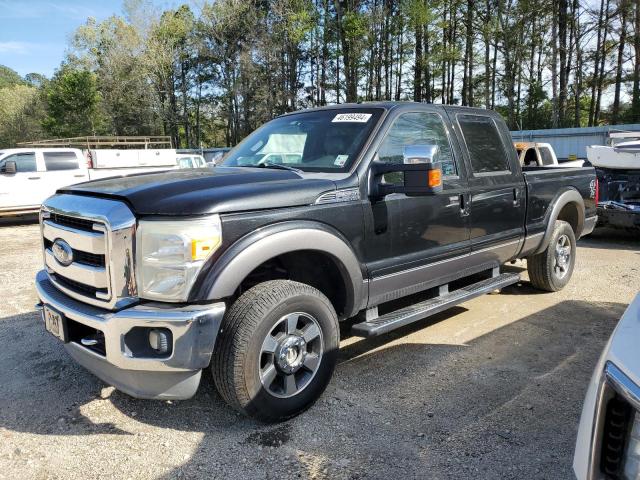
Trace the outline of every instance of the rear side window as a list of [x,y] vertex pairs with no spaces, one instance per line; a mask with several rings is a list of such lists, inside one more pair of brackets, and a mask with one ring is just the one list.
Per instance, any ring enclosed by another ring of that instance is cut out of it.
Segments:
[[477,174],[509,171],[508,157],[497,126],[492,118],[480,115],[458,115],[457,119],[462,132],[469,155],[473,172]]
[[79,163],[75,153],[73,152],[45,152],[43,153],[46,169],[48,171],[71,170],[79,168]]
[[548,165],[552,165],[554,164],[552,155],[548,148],[544,147],[540,147],[539,150],[542,162],[542,164],[546,166]]

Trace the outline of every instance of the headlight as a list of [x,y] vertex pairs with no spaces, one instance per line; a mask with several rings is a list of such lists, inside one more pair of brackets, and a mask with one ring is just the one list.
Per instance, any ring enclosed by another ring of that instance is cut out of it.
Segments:
[[139,293],[142,298],[175,302],[186,301],[190,290],[204,262],[222,243],[220,217],[215,215],[193,220],[140,220],[136,236],[136,273]]

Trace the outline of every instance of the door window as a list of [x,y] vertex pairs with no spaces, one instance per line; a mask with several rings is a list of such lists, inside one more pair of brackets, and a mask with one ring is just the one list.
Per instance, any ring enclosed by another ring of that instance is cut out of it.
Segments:
[[72,170],[79,169],[79,163],[75,153],[73,152],[44,152],[43,155],[47,171]]
[[554,164],[552,155],[551,154],[550,150],[546,147],[540,147],[539,150],[542,162],[542,164],[546,166],[548,165],[552,165]]
[[[412,112],[400,115],[396,120],[386,135],[378,151],[379,161],[386,163],[403,163],[404,147],[410,145],[435,145],[439,147],[434,161],[442,162],[443,176],[457,176],[457,170],[445,126],[440,116],[434,113],[424,112]],[[386,183],[397,184],[403,184],[403,172],[394,172],[383,175]]]
[[183,169],[187,169],[192,168],[191,157],[181,157],[179,158],[178,159],[178,168]]
[[23,172],[33,172],[37,171],[37,166],[35,154],[36,153],[30,152],[26,153],[20,153],[8,156],[0,163],[0,168],[5,166],[7,161],[12,161],[16,162],[16,169],[18,173]]
[[479,115],[463,115],[457,115],[458,123],[462,132],[467,149],[470,158],[472,169],[475,174],[481,174],[510,171],[508,161],[508,156],[495,121],[490,117]]

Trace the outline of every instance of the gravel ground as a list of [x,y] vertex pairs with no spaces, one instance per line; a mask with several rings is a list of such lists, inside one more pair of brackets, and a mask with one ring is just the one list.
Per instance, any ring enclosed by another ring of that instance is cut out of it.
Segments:
[[0,479],[172,478],[433,478],[536,478],[557,479],[570,478],[573,447],[584,393],[597,358],[615,324],[640,285],[640,243],[638,238],[614,232],[598,232],[580,242],[576,269],[571,283],[561,292],[547,295],[531,289],[522,261],[509,269],[522,272],[523,281],[496,294],[480,297],[444,313],[381,338],[365,340],[343,336],[341,358],[336,374],[326,393],[307,413],[281,425],[265,425],[237,415],[220,400],[207,374],[195,399],[179,402],[138,401],[112,389],[74,363],[54,338],[46,333],[33,306],[37,299],[31,282],[42,261],[36,224],[0,226],[0,281],[6,293],[0,311]]

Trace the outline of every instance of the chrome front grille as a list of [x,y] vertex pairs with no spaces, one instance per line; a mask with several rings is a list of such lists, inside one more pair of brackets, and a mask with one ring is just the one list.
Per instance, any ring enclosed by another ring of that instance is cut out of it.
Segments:
[[[134,272],[134,239],[136,223],[135,218],[125,204],[116,201],[83,196],[65,195],[57,195],[48,199],[43,205],[40,218],[43,241],[44,263],[50,279],[55,286],[68,295],[78,300],[108,309],[118,309],[136,301],[136,286]],[[57,239],[64,240],[73,253],[71,263],[61,261],[54,254],[53,246]]]

